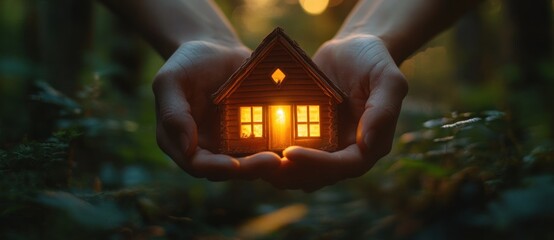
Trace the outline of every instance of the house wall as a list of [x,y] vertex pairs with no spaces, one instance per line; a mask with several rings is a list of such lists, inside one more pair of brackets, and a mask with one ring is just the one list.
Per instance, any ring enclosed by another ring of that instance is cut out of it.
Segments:
[[[223,142],[221,150],[226,153],[253,153],[268,150],[269,142],[269,132],[268,105],[255,103],[251,105],[264,106],[264,132],[262,138],[240,138],[239,107],[244,105],[239,105],[233,104],[229,105],[225,104],[221,106],[223,110],[221,112],[223,119],[221,127],[222,133],[221,138]],[[292,104],[292,131],[291,133],[292,145],[296,145],[325,150],[333,150],[337,147],[336,132],[336,119],[332,117],[337,114],[333,105],[328,102],[313,102],[312,105],[320,105],[320,137],[310,138],[296,138],[295,113],[295,105],[303,105],[306,103],[298,104]]]
[[[289,54],[285,48],[278,41],[265,58],[261,60],[235,91],[220,105],[222,120],[222,151],[228,153],[252,153],[267,150],[268,146],[268,105],[292,105],[291,112],[293,117],[292,124],[293,134],[292,132],[293,145],[297,145],[328,150],[336,149],[336,138],[335,105],[333,98],[327,95],[304,69],[302,64]],[[296,110],[294,105],[309,105],[320,105],[320,124],[321,136],[317,138],[304,138],[296,139],[294,114]],[[264,138],[240,139],[239,108],[240,106],[264,106]],[[277,86],[272,80],[271,75],[278,67],[287,75],[281,85]]]

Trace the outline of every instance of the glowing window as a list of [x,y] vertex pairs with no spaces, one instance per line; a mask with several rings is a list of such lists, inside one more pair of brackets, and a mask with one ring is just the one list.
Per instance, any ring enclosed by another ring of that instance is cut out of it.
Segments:
[[275,84],[280,85],[282,83],[286,76],[282,70],[278,68],[273,72],[273,74],[271,76]]
[[259,138],[263,137],[263,108],[260,106],[251,106],[247,107],[240,107],[240,138]]
[[297,105],[296,108],[296,117],[297,137],[320,137],[320,109],[318,105]]

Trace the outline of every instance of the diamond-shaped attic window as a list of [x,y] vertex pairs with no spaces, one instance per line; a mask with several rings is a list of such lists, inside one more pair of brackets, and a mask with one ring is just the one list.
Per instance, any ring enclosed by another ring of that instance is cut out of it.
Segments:
[[283,71],[278,68],[273,72],[273,74],[271,76],[276,85],[280,85],[284,80],[286,76]]

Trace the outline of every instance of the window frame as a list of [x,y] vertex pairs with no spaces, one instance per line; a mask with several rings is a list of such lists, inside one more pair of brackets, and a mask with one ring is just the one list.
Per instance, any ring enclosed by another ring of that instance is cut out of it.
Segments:
[[[310,104],[308,103],[306,104],[298,104],[294,105],[294,112],[295,120],[294,118],[295,136],[296,138],[307,139],[316,139],[321,138],[321,105]],[[318,117],[318,121],[310,121],[310,106],[317,106],[319,110],[318,112],[319,116]],[[306,121],[298,121],[298,108],[301,106],[306,108]],[[315,124],[319,125],[319,136],[311,136],[311,130],[310,126]],[[299,136],[299,132],[298,130],[299,124],[305,124],[306,126],[307,136]]]
[[[260,105],[251,105],[249,106],[239,106],[238,109],[238,116],[239,124],[238,129],[239,127],[238,135],[239,133],[239,139],[261,139],[265,138],[265,130],[264,126],[265,118],[264,114],[265,114],[264,106]],[[243,122],[242,119],[242,108],[250,108],[250,121],[248,122]],[[258,106],[261,110],[261,121],[254,121],[254,108],[258,108]],[[242,137],[242,127],[245,126],[249,126],[250,130],[251,136],[247,137]],[[261,125],[261,136],[252,136],[254,132],[254,126],[256,125]]]

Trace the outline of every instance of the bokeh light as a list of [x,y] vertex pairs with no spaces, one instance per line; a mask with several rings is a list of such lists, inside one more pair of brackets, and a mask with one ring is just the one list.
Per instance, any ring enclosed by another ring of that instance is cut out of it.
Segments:
[[299,0],[299,2],[303,10],[309,14],[316,15],[323,13],[327,8],[329,4],[329,0]]

